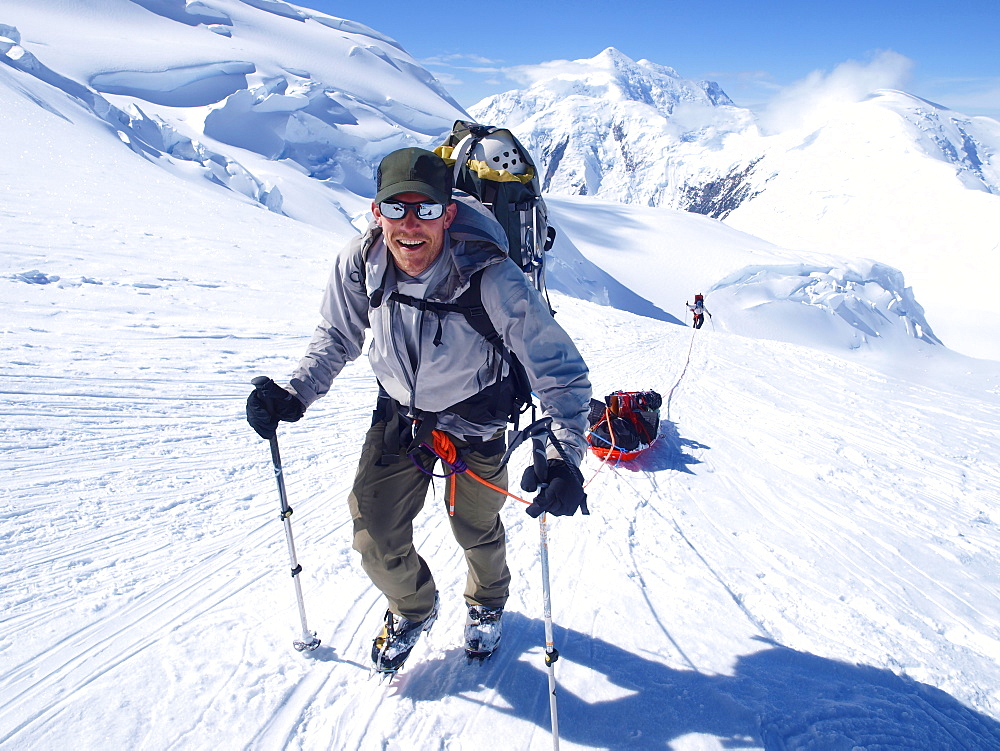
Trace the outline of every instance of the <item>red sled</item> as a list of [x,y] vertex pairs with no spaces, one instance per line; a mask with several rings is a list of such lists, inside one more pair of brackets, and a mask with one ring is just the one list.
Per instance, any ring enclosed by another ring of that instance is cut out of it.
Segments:
[[627,451],[616,448],[612,448],[597,446],[591,443],[590,448],[593,453],[605,461],[612,462],[628,461],[637,457],[652,444],[641,446],[633,451]]
[[605,397],[604,402],[592,399],[587,438],[591,451],[605,461],[627,461],[637,457],[654,443],[658,435],[659,425],[659,409],[662,403],[662,397],[655,391],[643,391],[635,392],[617,391]]

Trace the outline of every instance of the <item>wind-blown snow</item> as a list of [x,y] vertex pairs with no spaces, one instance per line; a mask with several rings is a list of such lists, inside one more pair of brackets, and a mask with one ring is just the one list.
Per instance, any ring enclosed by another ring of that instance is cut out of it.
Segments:
[[[8,62],[0,66],[0,259],[0,469],[0,746],[14,748],[479,748],[496,735],[510,748],[551,748],[543,640],[538,527],[513,500],[504,511],[514,582],[501,652],[483,666],[465,666],[462,656],[464,565],[449,532],[439,488],[420,517],[416,541],[438,577],[443,606],[439,623],[389,687],[367,679],[367,653],[385,605],[356,561],[345,499],[377,390],[365,359],[350,365],[302,422],[281,427],[280,437],[308,616],[324,645],[306,656],[291,649],[299,625],[269,452],[244,421],[243,406],[253,375],[287,376],[307,344],[333,254],[352,234],[353,208],[326,229],[284,215],[203,175],[204,164],[151,151],[67,89]],[[585,353],[598,396],[616,389],[654,388],[664,395],[660,441],[635,463],[603,469],[591,456],[584,465],[592,515],[553,521],[550,546],[563,748],[1000,748],[1000,366],[954,354],[907,327],[926,324],[897,271],[875,262],[787,250],[706,218],[666,209],[553,197],[549,206],[560,233],[551,268],[554,294],[557,316]],[[0,60],[21,48],[71,82],[69,47],[42,56],[45,26],[24,32],[30,14],[67,40],[73,24],[114,8],[127,28],[198,30],[219,40],[239,39],[249,25],[278,44],[302,11],[280,2],[118,3],[64,3],[64,21],[34,13],[34,2],[4,9],[22,28]],[[700,290],[714,316],[700,332],[670,322],[684,317],[683,298]],[[330,207],[325,183],[302,181],[287,203]],[[140,43],[118,40],[132,70],[154,70]],[[260,181],[262,162],[215,144],[208,150],[244,165]]]
[[896,52],[882,51],[866,62],[851,60],[841,64],[830,72],[814,71],[801,80],[780,90],[767,104],[758,120],[766,133],[776,134],[792,130],[805,130],[809,132],[823,127],[832,119],[836,119],[844,108],[865,100],[871,92],[883,89],[904,90],[914,62]]

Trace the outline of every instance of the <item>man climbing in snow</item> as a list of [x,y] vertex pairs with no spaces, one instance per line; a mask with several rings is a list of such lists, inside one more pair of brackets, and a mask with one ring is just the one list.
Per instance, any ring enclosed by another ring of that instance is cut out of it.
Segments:
[[685,303],[688,308],[693,314],[693,328],[698,329],[702,328],[705,313],[711,318],[711,315],[704,306],[704,298],[702,294],[695,294],[695,304]]
[[[555,453],[548,460],[548,482],[528,512],[570,516],[586,501],[578,465],[586,450],[585,433],[591,393],[588,370],[577,349],[519,267],[507,257],[504,230],[483,205],[465,195],[452,199],[452,170],[436,153],[410,147],[389,154],[379,165],[372,224],[339,254],[321,304],[322,320],[286,389],[272,382],[250,394],[247,419],[262,437],[274,436],[279,420],[295,421],[327,391],[346,363],[360,356],[367,328],[373,333],[369,359],[380,387],[376,411],[365,439],[354,484],[348,500],[354,524],[354,544],[367,575],[389,601],[384,623],[372,644],[374,669],[391,674],[400,668],[423,631],[429,630],[438,615],[438,593],[431,571],[414,546],[412,524],[423,503],[438,456],[430,450],[442,433],[454,446],[460,459],[479,477],[506,489],[507,469],[500,464],[513,398],[510,357],[499,357],[497,347],[474,329],[463,312],[441,310],[473,284],[478,284],[481,303],[503,344],[521,363],[569,463]],[[505,531],[499,515],[506,496],[460,473],[456,479],[457,497],[449,521],[468,563],[465,640],[468,655],[487,658],[500,643],[502,615],[511,579],[506,562]]]

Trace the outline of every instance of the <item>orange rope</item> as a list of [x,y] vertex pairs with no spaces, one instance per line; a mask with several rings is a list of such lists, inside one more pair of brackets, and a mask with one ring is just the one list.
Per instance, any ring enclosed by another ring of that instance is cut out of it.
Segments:
[[[606,408],[600,421],[594,426],[594,430],[607,420],[609,434],[611,441],[611,447],[615,448],[615,437],[613,431],[612,423],[609,415],[610,407]],[[601,464],[588,481],[582,485],[585,490],[589,485],[609,462],[611,454],[610,451],[602,459]]]
[[[441,431],[433,430],[433,452],[446,464],[453,470],[458,458],[457,450],[449,436]],[[476,475],[471,469],[466,468],[465,473],[482,484],[507,496],[530,506],[532,503],[493,484]],[[450,487],[449,514],[453,516],[456,496],[456,483],[458,471],[450,475]]]

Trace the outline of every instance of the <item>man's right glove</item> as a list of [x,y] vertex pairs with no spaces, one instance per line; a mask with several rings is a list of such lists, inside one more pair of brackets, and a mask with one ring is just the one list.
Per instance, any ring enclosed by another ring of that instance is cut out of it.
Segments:
[[278,385],[269,378],[261,377],[253,380],[256,389],[248,396],[246,411],[248,424],[263,438],[268,440],[275,437],[279,421],[295,422],[303,416],[305,408],[301,401],[293,394]]
[[[548,459],[547,464],[547,472],[546,483],[526,511],[533,519],[546,512],[556,516],[571,516],[580,508],[583,514],[589,514],[581,474],[578,468],[569,466],[561,459]],[[521,488],[527,492],[533,492],[538,489],[540,482],[533,466],[529,466],[522,475]]]

